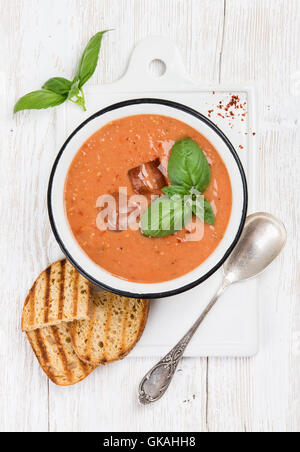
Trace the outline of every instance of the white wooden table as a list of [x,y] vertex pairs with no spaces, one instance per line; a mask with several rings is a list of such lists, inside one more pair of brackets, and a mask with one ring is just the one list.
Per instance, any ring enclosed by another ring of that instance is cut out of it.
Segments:
[[[0,178],[1,207],[0,238],[1,261],[0,368],[0,431],[293,431],[300,431],[300,260],[299,256],[300,190],[300,0],[0,0],[0,100],[1,149]],[[105,40],[98,70],[92,83],[109,83],[122,75],[134,45],[145,36],[158,35],[171,37],[179,46],[184,56],[189,73],[202,83],[256,83],[259,94],[258,128],[260,208],[278,215],[287,225],[289,240],[285,251],[269,272],[260,277],[260,353],[253,359],[184,359],[167,396],[154,406],[140,407],[136,400],[136,389],[140,378],[154,363],[152,359],[129,359],[101,369],[77,387],[57,388],[49,382],[40,369],[27,342],[20,329],[20,316],[25,295],[33,280],[52,259],[54,239],[50,230],[46,207],[46,190],[50,169],[57,152],[54,142],[55,111],[21,113],[13,119],[12,111],[15,100],[26,92],[36,89],[50,76],[59,75],[71,77],[84,45],[93,33],[108,28],[116,29]]]

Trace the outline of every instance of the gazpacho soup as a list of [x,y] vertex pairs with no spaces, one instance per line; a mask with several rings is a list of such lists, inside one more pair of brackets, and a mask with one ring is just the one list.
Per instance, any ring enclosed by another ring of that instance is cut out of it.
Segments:
[[157,283],[172,280],[187,274],[203,263],[217,248],[225,233],[230,219],[232,207],[232,186],[226,166],[214,146],[200,133],[188,125],[171,117],[145,114],[127,117],[110,122],[88,139],[79,150],[69,169],[65,185],[64,199],[67,218],[75,239],[90,259],[111,274],[127,281],[143,283]]

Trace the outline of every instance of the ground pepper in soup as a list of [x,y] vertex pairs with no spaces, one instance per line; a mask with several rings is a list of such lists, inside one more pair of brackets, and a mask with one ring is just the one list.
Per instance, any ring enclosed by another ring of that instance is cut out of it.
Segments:
[[[175,279],[193,270],[206,260],[215,250],[225,234],[230,218],[232,206],[232,189],[230,179],[224,163],[213,145],[201,134],[186,124],[170,117],[155,115],[138,115],[117,120],[108,124],[87,140],[76,155],[69,170],[65,186],[65,205],[67,217],[74,236],[81,247],[94,262],[112,274],[125,280],[144,283],[156,283]],[[100,195],[111,194],[118,203],[118,195],[119,187],[127,187],[128,198],[137,193],[144,194],[150,204],[150,195],[162,195],[161,189],[163,185],[169,185],[168,166],[171,153],[176,142],[187,138],[192,140],[202,149],[211,170],[210,183],[204,195],[211,205],[214,216],[214,224],[203,223],[204,231],[202,240],[189,240],[188,235],[192,232],[190,224],[174,234],[161,237],[150,237],[143,234],[139,228],[119,230],[117,218],[117,230],[99,230],[97,219],[100,211],[98,201]],[[151,176],[149,180],[143,181],[143,172]]]

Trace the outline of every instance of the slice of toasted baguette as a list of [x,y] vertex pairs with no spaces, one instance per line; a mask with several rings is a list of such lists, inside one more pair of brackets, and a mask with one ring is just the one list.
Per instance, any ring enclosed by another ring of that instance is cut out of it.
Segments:
[[38,277],[28,295],[25,302],[22,317],[22,331],[30,331],[47,326],[57,325],[63,322],[70,322],[74,320],[89,319],[90,295],[90,287],[89,282],[66,260],[62,260],[54,263]]
[[63,322],[56,326],[51,326],[31,331],[26,333],[35,354],[42,368],[48,377],[56,384],[62,386],[66,386],[73,385],[81,381],[89,375],[96,367],[81,361],[76,354],[72,345],[70,333],[70,324]]
[[149,305],[149,300],[136,300],[118,296],[108,292],[91,294],[93,302],[91,307],[90,320],[76,321],[71,324],[71,334],[73,345],[78,356],[83,361],[96,365],[104,364],[125,358],[134,347],[140,338],[144,330],[148,315]]

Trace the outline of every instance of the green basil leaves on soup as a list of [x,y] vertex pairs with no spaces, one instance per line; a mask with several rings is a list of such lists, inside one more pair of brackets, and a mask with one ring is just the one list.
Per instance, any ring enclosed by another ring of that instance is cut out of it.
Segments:
[[200,193],[204,193],[210,184],[211,174],[211,170],[207,160],[202,150],[194,140],[187,138],[176,143],[173,148],[170,156],[168,169],[169,173],[169,176],[172,186],[181,186],[187,188],[195,187]]
[[210,225],[214,225],[215,223],[215,216],[211,205],[208,200],[204,199],[204,221]]
[[211,170],[206,157],[204,153],[197,143],[190,138],[186,138],[177,142],[172,149],[169,161],[168,169],[171,185],[162,189],[165,196],[156,199],[150,206],[147,212],[143,215],[141,223],[141,230],[144,235],[151,237],[163,237],[171,235],[183,229],[191,220],[193,214],[210,225],[214,225],[215,221],[215,216],[211,205],[203,195],[209,186],[211,178]]
[[183,229],[192,219],[192,210],[189,206],[185,204],[183,199],[179,197],[176,199],[171,199],[166,196],[162,196],[154,201],[143,216],[141,223],[141,229],[143,234],[150,237],[163,237],[171,235]]
[[171,200],[174,196],[178,195],[182,197],[189,195],[189,189],[179,185],[177,186],[170,185],[172,186],[168,186],[162,189],[163,193],[166,194]]

